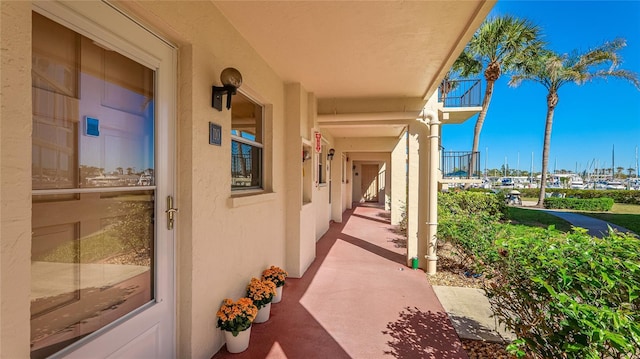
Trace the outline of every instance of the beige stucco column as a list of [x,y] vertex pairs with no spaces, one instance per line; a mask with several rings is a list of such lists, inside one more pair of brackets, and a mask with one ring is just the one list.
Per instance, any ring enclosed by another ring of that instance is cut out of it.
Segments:
[[342,160],[343,154],[342,150],[338,148],[334,148],[335,152],[330,164],[331,168],[330,177],[331,175],[331,219],[338,223],[342,223],[342,207],[344,192],[343,194],[342,171]]
[[428,134],[427,127],[422,123],[417,120],[409,124],[408,139],[408,186],[407,217],[408,221],[407,228],[407,265],[411,265],[411,258],[417,256],[420,268],[426,268],[427,240],[427,236],[425,224],[428,220],[427,213],[428,194],[426,184],[428,173]]
[[384,209],[387,211],[391,211],[392,186],[391,185],[391,176],[392,166],[391,153],[386,153],[384,157],[384,162],[381,166],[381,171],[384,171],[384,177],[383,175],[384,185]]
[[390,181],[391,195],[391,225],[398,225],[402,219],[402,213],[406,211],[407,205],[407,133],[405,132],[398,140],[396,145],[391,153],[391,177]]

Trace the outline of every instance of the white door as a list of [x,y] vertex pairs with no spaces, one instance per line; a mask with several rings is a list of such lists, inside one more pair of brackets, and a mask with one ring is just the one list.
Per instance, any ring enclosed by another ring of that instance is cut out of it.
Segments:
[[32,185],[33,189],[31,291],[31,357],[106,358],[175,358],[175,354],[174,233],[166,212],[172,205],[174,189],[175,119],[175,82],[176,70],[175,49],[104,2],[39,2],[34,5],[33,22],[33,90]]

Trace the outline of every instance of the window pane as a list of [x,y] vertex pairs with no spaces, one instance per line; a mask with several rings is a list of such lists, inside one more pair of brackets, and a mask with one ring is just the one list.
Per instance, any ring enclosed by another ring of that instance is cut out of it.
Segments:
[[[92,41],[38,14],[33,13],[33,81],[32,189],[36,190],[49,189],[46,195],[34,191],[32,198],[31,329],[31,358],[46,357],[130,313],[154,299],[154,191],[134,188],[154,185],[154,71]],[[81,188],[131,186],[131,191],[97,192],[89,193]],[[75,191],[58,191],[58,189],[79,189]]]
[[241,93],[239,93],[233,97],[232,106],[232,135],[238,136],[259,144],[263,143],[262,132],[263,121],[262,106],[255,103]]
[[231,167],[232,181],[232,189],[255,188],[261,188],[261,174],[262,152],[262,148],[257,147],[235,141],[232,141],[232,145],[231,149],[232,155]]
[[34,189],[71,188],[77,187],[77,144],[79,103],[78,94],[79,53],[78,48],[79,35],[51,21],[46,20],[40,15],[33,15],[38,25],[33,27],[32,76],[33,123],[32,168],[32,185]]
[[263,107],[250,99],[241,93],[239,93],[233,97],[232,104],[232,124],[231,135],[235,136],[236,140],[232,139],[231,148],[231,160],[232,190],[252,188],[262,188],[262,173],[263,115]]
[[32,180],[34,189],[73,188],[154,185],[154,71],[143,66],[115,52],[99,46],[93,41],[74,32],[34,12],[33,17],[33,143]]
[[106,50],[83,36],[81,44],[83,64],[81,76],[82,84],[82,98],[81,109],[88,109],[82,112],[81,125],[83,130],[79,136],[79,150],[80,187],[101,187],[154,185],[154,154],[153,150],[154,136],[154,104],[153,97],[154,75],[153,71],[115,52]]
[[32,358],[44,357],[110,323],[153,299],[153,223],[154,203],[152,190],[133,193],[100,193],[82,194],[75,200],[63,199],[57,201],[55,196],[36,196],[33,206],[34,220],[32,241],[31,320],[31,342]]

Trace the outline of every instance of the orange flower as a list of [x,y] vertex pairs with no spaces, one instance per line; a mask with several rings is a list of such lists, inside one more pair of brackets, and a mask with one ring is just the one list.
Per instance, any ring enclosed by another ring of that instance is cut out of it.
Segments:
[[249,298],[241,298],[236,302],[234,302],[230,299],[225,299],[217,313],[217,324],[221,329],[232,332],[235,337],[238,333],[250,327],[257,314],[258,309]]
[[271,266],[264,270],[262,274],[262,280],[269,280],[273,282],[277,287],[283,286],[285,282],[286,277],[288,274],[286,271],[276,266]]
[[261,280],[256,278],[252,278],[247,288],[247,297],[251,299],[255,305],[259,308],[261,308],[265,305],[271,302],[276,293],[276,285],[272,281],[268,280]]

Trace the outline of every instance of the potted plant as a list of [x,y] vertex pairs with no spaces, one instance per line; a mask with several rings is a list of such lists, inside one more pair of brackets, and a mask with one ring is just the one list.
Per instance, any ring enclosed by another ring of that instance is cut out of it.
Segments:
[[276,286],[276,294],[271,303],[277,303],[281,301],[282,297],[282,293],[286,278],[288,274],[286,271],[276,266],[273,265],[263,271],[262,276],[262,280],[269,280],[273,282]]
[[244,297],[235,302],[230,299],[225,299],[217,313],[217,326],[223,330],[227,346],[227,350],[231,353],[240,353],[248,348],[252,323],[257,316],[258,310],[257,306],[253,303],[252,299]]
[[247,287],[247,297],[251,299],[258,309],[258,313],[254,322],[259,323],[265,322],[269,319],[271,304],[271,302],[276,293],[276,286],[271,280],[263,280],[253,277]]

